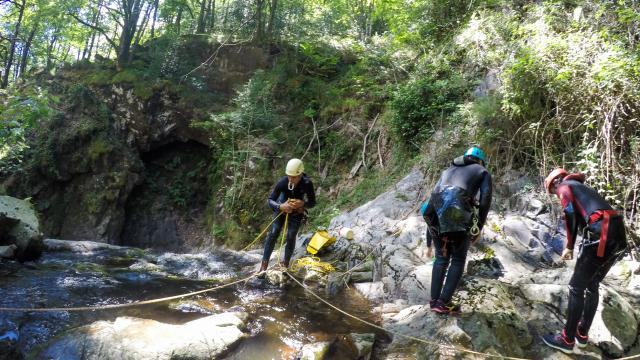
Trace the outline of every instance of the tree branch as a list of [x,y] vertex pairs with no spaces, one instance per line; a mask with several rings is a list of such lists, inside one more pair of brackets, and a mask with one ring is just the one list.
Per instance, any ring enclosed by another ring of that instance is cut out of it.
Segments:
[[102,28],[89,23],[88,23],[77,16],[76,14],[69,12],[68,15],[72,17],[79,22],[84,25],[101,33],[113,48],[117,51],[118,47],[116,43],[107,35],[106,31]]
[[0,2],[0,5],[4,3],[11,3],[15,5],[20,8],[22,8],[22,5],[12,0],[4,0]]
[[364,135],[362,154],[362,162],[365,169],[367,169],[366,160],[366,148],[368,137],[369,136],[377,121],[379,114],[379,112],[375,117],[372,124],[369,128],[365,136]]

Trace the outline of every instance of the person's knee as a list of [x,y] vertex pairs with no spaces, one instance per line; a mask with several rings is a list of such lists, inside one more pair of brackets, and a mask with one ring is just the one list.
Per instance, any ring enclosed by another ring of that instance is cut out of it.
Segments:
[[434,264],[436,266],[441,266],[445,267],[449,265],[450,259],[450,257],[446,257],[441,255],[436,255],[436,258]]
[[587,287],[586,292],[587,296],[598,296],[599,294],[599,282],[593,282]]
[[458,265],[456,266],[463,265],[464,265],[466,261],[466,253],[463,255],[457,255],[459,256],[454,255],[451,260],[452,265]]
[[569,285],[569,294],[570,296],[574,296],[579,298],[583,298],[584,296],[585,288],[580,286],[574,285]]

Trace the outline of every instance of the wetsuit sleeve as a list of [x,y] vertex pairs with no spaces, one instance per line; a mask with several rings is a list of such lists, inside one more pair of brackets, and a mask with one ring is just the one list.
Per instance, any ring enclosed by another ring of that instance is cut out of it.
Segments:
[[487,172],[485,172],[482,182],[480,186],[479,211],[478,227],[482,229],[486,221],[492,200],[492,180],[491,175]]
[[556,192],[560,199],[563,210],[566,230],[567,241],[565,247],[568,249],[573,250],[578,230],[578,221],[574,206],[574,196],[571,188],[567,185],[559,185]]
[[316,197],[314,187],[312,181],[309,181],[307,186],[306,189],[307,200],[305,201],[304,206],[306,209],[314,207],[316,204]]
[[427,205],[427,208],[423,216],[427,225],[426,236],[427,246],[431,248],[433,237],[437,235],[438,230],[438,226],[437,215],[433,206],[430,201]]
[[283,190],[281,186],[281,182],[279,181],[278,181],[275,186],[273,190],[268,198],[268,205],[272,210],[276,211],[280,211],[280,204],[278,200]]

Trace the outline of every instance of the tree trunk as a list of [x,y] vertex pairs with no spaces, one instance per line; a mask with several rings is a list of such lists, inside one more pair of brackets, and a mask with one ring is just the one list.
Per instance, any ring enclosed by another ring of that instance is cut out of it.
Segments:
[[131,45],[136,33],[138,20],[141,12],[142,4],[143,6],[142,0],[122,0],[123,26],[120,37],[120,44],[117,57],[118,61],[118,66],[121,68],[127,65],[130,60],[130,55]]
[[[224,13],[222,23],[222,32],[224,32],[226,28],[228,13],[229,7],[228,0],[223,0],[222,6],[224,9]],[[226,3],[226,7],[225,5]]]
[[267,30],[267,35],[269,40],[272,41],[274,40],[273,32],[275,28],[275,23],[277,7],[277,0],[271,0],[270,5],[269,12],[270,10],[270,16],[268,25]]
[[64,64],[66,61],[69,55],[71,48],[71,47],[69,44],[66,48],[65,53],[62,59],[61,60],[62,63]]
[[207,23],[208,27],[208,32],[212,34],[215,30],[215,15],[216,17],[215,8],[216,4],[215,0],[209,0],[208,21]]
[[137,32],[137,34],[134,42],[134,46],[138,46],[144,34],[148,23],[152,5],[149,3],[144,13],[144,16],[140,26]]
[[255,0],[256,4],[256,20],[255,39],[258,43],[262,43],[264,38],[264,23],[263,14],[264,0]]
[[53,52],[55,44],[57,40],[58,36],[55,29],[54,30],[54,35],[52,35],[51,40],[48,45],[47,50],[46,69],[49,70],[52,68],[53,64]]
[[159,2],[159,0],[155,0],[153,5],[154,9],[152,24],[151,31],[151,38],[153,39],[155,36],[155,26],[157,17],[157,13]]
[[[90,38],[87,39],[87,45],[85,46],[85,50],[82,57],[84,59],[86,58],[90,60],[92,51],[94,46],[96,34],[97,30],[93,29]],[[97,9],[94,15],[92,23],[93,23],[94,27],[98,27],[102,8],[102,0],[98,0]]]
[[366,39],[371,37],[373,22],[374,2],[374,0],[369,0],[369,4],[367,14],[367,23],[365,34]]
[[34,37],[37,30],[38,24],[36,23],[33,28],[29,34],[27,41],[23,46],[21,63],[20,64],[20,76],[22,76],[26,70],[29,52]]
[[17,5],[20,7],[18,19],[16,23],[15,29],[12,38],[5,65],[5,69],[0,87],[4,89],[8,86],[9,76],[10,71],[13,64],[14,54],[15,56],[16,45],[24,13],[26,0],[22,0],[21,5]]
[[181,7],[180,7],[177,14],[176,21],[175,25],[177,34],[180,35],[181,20],[183,8]]
[[198,15],[197,26],[196,32],[197,34],[201,34],[205,32],[205,28],[206,14],[207,9],[206,4],[207,0],[201,0],[200,5],[200,11]]

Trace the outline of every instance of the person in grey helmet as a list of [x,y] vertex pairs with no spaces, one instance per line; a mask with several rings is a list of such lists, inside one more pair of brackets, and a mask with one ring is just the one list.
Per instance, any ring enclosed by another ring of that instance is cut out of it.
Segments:
[[295,246],[296,237],[304,216],[304,211],[315,206],[316,202],[314,187],[312,181],[304,172],[304,165],[302,160],[293,158],[287,163],[286,170],[286,175],[278,180],[273,190],[268,198],[268,206],[273,210],[274,214],[277,218],[274,222],[264,242],[264,249],[260,272],[265,271],[277,240],[286,221],[286,242],[284,256],[280,264],[287,269]]
[[485,167],[486,155],[479,147],[471,147],[461,156],[455,159],[449,168],[444,171],[432,192],[428,201],[421,211],[428,225],[427,234],[427,244],[429,248],[435,244],[436,259],[433,264],[430,307],[432,311],[441,314],[448,314],[458,312],[460,307],[450,302],[462,276],[470,243],[478,240],[482,228],[485,224],[492,198],[492,178]]

